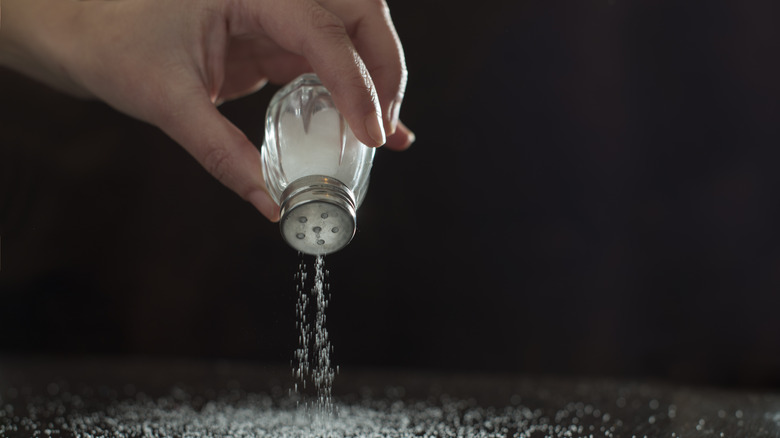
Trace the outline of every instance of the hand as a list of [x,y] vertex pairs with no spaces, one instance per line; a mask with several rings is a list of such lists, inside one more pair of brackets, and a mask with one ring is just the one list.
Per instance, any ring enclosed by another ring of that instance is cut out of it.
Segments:
[[306,71],[315,71],[333,95],[334,101],[359,140],[372,147],[384,144],[399,151],[410,146],[414,135],[397,119],[407,80],[403,51],[384,0],[150,0],[84,1],[54,0],[3,0],[4,21],[0,33],[0,61],[62,90],[79,96],[100,98],[117,109],[159,127],[194,156],[215,177],[253,205],[270,220],[278,220],[279,211],[264,187],[259,152],[244,134],[218,112],[215,104],[253,92],[269,81],[283,83]]

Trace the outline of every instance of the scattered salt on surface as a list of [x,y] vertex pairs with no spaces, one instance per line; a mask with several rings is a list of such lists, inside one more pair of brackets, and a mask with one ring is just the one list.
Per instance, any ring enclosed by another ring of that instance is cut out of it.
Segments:
[[[539,410],[520,405],[503,408],[487,408],[475,406],[473,402],[446,398],[439,401],[365,400],[354,403],[336,403],[338,408],[334,414],[318,413],[313,422],[311,410],[295,404],[294,397],[278,401],[267,395],[234,392],[198,406],[192,397],[177,390],[178,394],[154,399],[141,394],[133,398],[114,402],[102,409],[90,411],[76,408],[61,400],[56,402],[66,407],[67,415],[54,415],[50,413],[39,419],[26,416],[29,420],[20,424],[0,424],[0,430],[35,431],[37,436],[44,427],[47,435],[89,438],[106,437],[121,438],[178,436],[196,438],[226,437],[245,438],[253,437],[282,438],[411,437],[415,436],[436,437],[587,437],[593,433],[584,433],[583,428],[564,419],[576,417],[576,410],[553,421]],[[616,427],[615,423],[604,422],[600,436],[613,436]]]
[[[353,395],[333,398],[333,413],[318,411],[299,403],[301,395],[294,393],[286,395],[281,388],[272,388],[269,393],[246,392],[229,384],[227,390],[206,389],[193,392],[175,387],[160,397],[137,392],[103,390],[99,387],[83,387],[76,394],[62,385],[54,397],[44,389],[37,395],[26,395],[14,401],[4,397],[0,402],[0,436],[108,438],[159,437],[209,438],[216,437],[253,438],[410,438],[415,437],[448,438],[461,437],[500,438],[669,437],[701,437],[722,436],[725,429],[731,437],[777,437],[778,410],[739,410],[748,425],[746,429],[734,429],[734,416],[720,417],[723,406],[702,408],[702,399],[691,399],[691,405],[699,415],[691,417],[682,406],[675,408],[691,420],[673,420],[665,415],[669,407],[666,401],[659,401],[659,410],[647,411],[649,399],[635,393],[623,395],[631,406],[634,399],[642,401],[640,410],[614,408],[616,397],[590,399],[585,403],[552,396],[539,398],[539,390],[528,391],[528,397],[514,396],[506,407],[479,405],[473,398],[461,399],[446,395],[426,396],[422,399],[405,399],[405,391],[399,386],[386,388],[384,396]],[[639,413],[650,414],[651,421],[641,421]]]

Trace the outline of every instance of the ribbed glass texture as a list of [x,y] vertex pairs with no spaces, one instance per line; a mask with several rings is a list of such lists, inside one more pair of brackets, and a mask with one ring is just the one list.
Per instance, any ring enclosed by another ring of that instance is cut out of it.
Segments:
[[356,205],[360,205],[365,195],[375,150],[363,144],[356,138],[343,117],[334,105],[331,95],[315,74],[304,74],[281,89],[275,94],[267,110],[264,143],[261,150],[265,182],[275,201],[280,204],[282,193],[289,184],[302,177],[313,175],[332,177],[347,185],[354,192]]

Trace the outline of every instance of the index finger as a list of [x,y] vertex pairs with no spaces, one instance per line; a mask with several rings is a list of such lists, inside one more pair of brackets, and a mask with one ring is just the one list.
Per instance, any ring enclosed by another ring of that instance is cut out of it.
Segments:
[[322,5],[342,18],[356,48],[367,67],[376,88],[383,114],[384,127],[388,135],[392,135],[395,131],[398,121],[398,117],[406,86],[408,75],[403,48],[392,20],[389,8],[385,0],[346,1],[342,0],[321,0]]
[[264,32],[285,49],[306,58],[323,83],[332,93],[334,102],[359,140],[368,146],[381,146],[386,140],[379,98],[370,74],[347,32],[344,22],[336,15],[313,0],[258,1],[238,0],[240,6],[231,17],[231,32],[248,33]]

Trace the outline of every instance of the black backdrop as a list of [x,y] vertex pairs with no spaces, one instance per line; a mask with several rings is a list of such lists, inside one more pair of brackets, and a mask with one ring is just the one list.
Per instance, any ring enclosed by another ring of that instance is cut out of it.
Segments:
[[[431,0],[390,0],[391,9],[406,50],[411,79],[401,117],[417,133],[418,141],[408,153],[378,152],[367,198],[358,214],[359,230],[350,247],[326,258],[332,295],[327,323],[340,367],[389,367],[659,378],[696,383],[780,386],[780,175],[780,81],[777,6],[771,2],[586,1],[562,3],[543,1],[442,2]],[[300,257],[283,244],[276,227],[205,173],[190,156],[154,128],[121,115],[102,104],[71,99],[5,70],[0,71],[0,354],[91,354],[202,357],[287,363],[295,349],[295,273]],[[270,86],[255,95],[223,105],[222,111],[260,145],[265,107],[275,88]]]

